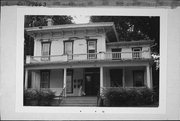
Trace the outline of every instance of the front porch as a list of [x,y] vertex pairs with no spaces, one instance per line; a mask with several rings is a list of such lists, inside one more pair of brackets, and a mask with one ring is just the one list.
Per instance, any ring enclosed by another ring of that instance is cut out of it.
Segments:
[[152,79],[151,68],[149,64],[147,63],[143,65],[138,64],[134,64],[130,63],[132,64],[123,64],[127,66],[125,66],[119,65],[121,64],[111,65],[102,65],[99,67],[93,67],[94,64],[89,67],[85,66],[80,68],[75,67],[63,68],[49,68],[45,67],[37,69],[38,68],[27,68],[25,71],[25,89],[31,88],[35,89],[48,88],[55,92],[56,96],[60,96],[60,95],[65,98],[70,97],[93,97],[97,97],[99,93],[99,91],[101,95],[103,87],[104,88],[113,87],[145,87],[152,88]]

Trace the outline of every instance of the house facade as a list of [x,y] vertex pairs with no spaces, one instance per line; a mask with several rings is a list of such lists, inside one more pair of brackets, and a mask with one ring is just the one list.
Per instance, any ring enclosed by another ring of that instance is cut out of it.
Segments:
[[152,88],[152,68],[151,45],[153,44],[153,40],[125,41],[119,41],[117,33],[114,24],[111,22],[99,22],[101,23],[78,24],[56,25],[47,24],[48,26],[39,27],[35,27],[25,28],[25,31],[34,38],[34,55],[32,56],[27,55],[24,70],[25,68],[25,74],[24,85],[25,89],[29,88],[38,89],[45,88],[49,88],[54,91],[56,91],[56,96],[63,92],[65,96],[96,96],[100,90],[100,94],[103,88],[114,87],[147,87]]

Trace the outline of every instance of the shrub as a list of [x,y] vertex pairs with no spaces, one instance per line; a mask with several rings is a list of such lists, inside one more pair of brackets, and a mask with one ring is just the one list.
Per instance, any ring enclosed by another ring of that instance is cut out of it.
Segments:
[[50,105],[53,100],[55,96],[55,92],[53,92],[49,89],[39,89],[41,90],[33,89],[26,89],[24,92],[24,105],[34,106],[35,105],[46,106]]
[[37,90],[33,89],[26,89],[24,92],[24,104],[25,106],[30,105],[28,106],[33,106],[38,104],[38,94]]
[[51,104],[51,103],[55,97],[55,92],[54,92],[49,89],[42,89],[38,91],[39,99],[38,98],[39,104],[40,105],[47,106]]
[[102,93],[103,97],[102,97],[104,100],[104,106],[110,106],[115,107],[113,106],[122,107],[127,107],[131,106],[132,107],[141,106],[145,106],[152,105],[153,103],[153,96],[154,94],[152,90],[148,88],[107,88],[103,90],[103,95]]

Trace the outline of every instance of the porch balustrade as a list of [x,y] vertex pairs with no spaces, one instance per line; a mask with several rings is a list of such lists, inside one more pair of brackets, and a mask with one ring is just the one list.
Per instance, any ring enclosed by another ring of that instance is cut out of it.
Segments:
[[93,53],[79,54],[63,55],[58,55],[42,56],[27,56],[26,58],[26,62],[27,64],[32,63],[41,63],[45,62],[43,63],[60,62],[77,61],[81,61],[98,60],[122,60],[139,59],[146,59],[151,58],[150,52],[148,51],[142,51],[138,52],[109,52],[103,53],[105,52],[99,53]]

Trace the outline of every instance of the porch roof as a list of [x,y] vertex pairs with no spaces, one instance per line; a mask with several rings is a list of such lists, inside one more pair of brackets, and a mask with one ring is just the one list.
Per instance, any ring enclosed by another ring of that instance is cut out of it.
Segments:
[[132,59],[130,60],[94,60],[80,61],[76,61],[60,62],[54,62],[52,63],[48,62],[40,63],[26,64],[24,65],[26,69],[31,68],[29,69],[37,68],[35,69],[42,68],[52,68],[50,69],[56,68],[54,69],[59,68],[71,68],[76,67],[74,68],[87,67],[98,67],[102,66],[106,67],[117,66],[139,66],[148,64],[152,64],[153,63],[153,59]]

